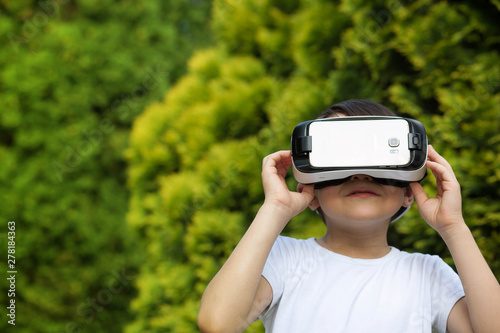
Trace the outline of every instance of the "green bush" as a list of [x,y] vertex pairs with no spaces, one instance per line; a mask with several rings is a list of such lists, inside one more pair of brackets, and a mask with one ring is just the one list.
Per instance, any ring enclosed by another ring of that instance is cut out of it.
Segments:
[[[499,252],[500,236],[497,231],[500,220],[499,123],[500,75],[499,2],[395,1],[272,1],[220,0],[213,3],[212,22],[217,41],[216,47],[199,52],[191,59],[189,73],[167,93],[164,102],[151,105],[135,122],[128,157],[130,162],[129,179],[132,195],[128,221],[141,232],[148,247],[148,260],[143,262],[140,277],[139,294],[132,307],[137,319],[126,332],[154,331],[195,332],[197,304],[206,285],[220,267],[253,218],[263,200],[260,178],[261,158],[275,150],[288,149],[291,131],[298,122],[314,118],[330,104],[352,98],[369,98],[385,104],[401,115],[419,119],[426,125],[430,142],[451,162],[462,185],[465,217],[495,274],[500,277],[500,264],[493,259]],[[392,244],[405,250],[439,254],[452,263],[444,244],[437,235],[419,216],[415,206],[404,220],[396,222],[389,235]],[[321,236],[324,231],[321,221],[310,212],[305,212],[291,221],[283,233],[297,237]],[[424,185],[430,193],[436,188],[431,176]],[[247,331],[262,331],[261,324],[255,323]],[[289,185],[293,189],[297,184],[290,176]]]
[[[148,260],[142,263],[138,296],[131,306],[137,318],[126,332],[154,331],[195,332],[197,304],[206,285],[221,266],[252,220],[263,200],[260,178],[261,158],[278,149],[289,149],[290,132],[297,123],[315,117],[329,105],[350,98],[369,98],[385,104],[401,115],[420,119],[427,128],[430,143],[451,162],[463,189],[464,215],[494,273],[500,278],[500,264],[493,259],[499,253],[500,193],[499,151],[500,45],[499,32],[500,6],[499,2],[393,1],[271,1],[220,1],[213,4],[212,22],[217,40],[216,47],[198,52],[190,61],[189,72],[167,94],[163,102],[151,105],[135,122],[127,155],[130,163],[129,180],[132,196],[127,221],[143,234],[148,248]],[[452,262],[444,243],[420,217],[415,207],[391,229],[389,237],[392,244],[404,250],[437,254]],[[283,233],[296,237],[321,236],[325,229],[318,217],[307,211],[293,219]],[[434,178],[428,177],[424,186],[429,193],[435,191]],[[255,323],[247,331],[262,331],[261,323]],[[290,176],[290,189],[297,184]]]
[[[0,5],[0,106],[0,185],[1,256],[7,258],[6,234],[8,221],[16,221],[16,256],[17,262],[16,291],[17,317],[15,329],[21,332],[119,332],[130,319],[129,302],[135,295],[139,264],[143,259],[143,246],[125,220],[129,197],[126,185],[126,166],[124,151],[128,144],[132,119],[153,101],[160,100],[171,84],[185,72],[185,61],[196,47],[210,44],[208,16],[211,4],[199,1],[147,1],[43,0],[39,1],[3,1]],[[8,304],[6,284],[1,283],[0,304]],[[0,323],[0,330],[4,331],[9,325],[5,317]]]

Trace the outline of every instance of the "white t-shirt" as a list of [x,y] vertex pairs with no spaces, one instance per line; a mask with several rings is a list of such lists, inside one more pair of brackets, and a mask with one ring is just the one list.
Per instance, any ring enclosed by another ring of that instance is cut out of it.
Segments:
[[320,246],[314,238],[301,240],[280,236],[274,244],[262,274],[269,282],[273,291],[273,300],[268,310],[262,317],[267,333],[309,333],[344,332],[361,333],[365,332],[398,333],[446,332],[447,318],[453,306],[464,294],[459,277],[448,265],[437,256],[426,255],[418,253],[411,254],[394,248],[386,256],[376,259],[356,259],[337,254]]

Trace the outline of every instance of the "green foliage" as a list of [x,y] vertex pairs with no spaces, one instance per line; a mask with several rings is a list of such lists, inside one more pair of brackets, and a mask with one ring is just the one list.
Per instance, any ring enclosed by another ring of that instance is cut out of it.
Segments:
[[[6,259],[6,221],[16,221],[16,257],[18,265],[16,298],[17,310],[16,329],[20,332],[119,332],[130,319],[129,302],[138,293],[135,287],[140,262],[143,258],[143,247],[125,220],[129,200],[126,183],[124,151],[128,144],[132,119],[153,101],[160,99],[172,82],[186,72],[185,61],[195,48],[209,43],[208,21],[209,3],[192,1],[146,1],[45,0],[41,1],[3,1],[0,5],[0,106],[0,184],[1,256]],[[7,305],[6,283],[1,283],[0,303]],[[8,325],[5,319],[0,322],[0,330],[4,331]],[[158,151],[151,154],[163,155]]]
[[[388,105],[401,115],[419,119],[426,125],[430,142],[451,162],[462,185],[465,217],[492,268],[500,277],[500,265],[493,259],[499,252],[500,195],[499,148],[500,45],[498,21],[500,17],[498,2],[398,1],[338,1],[218,0],[213,3],[212,22],[217,40],[216,48],[197,52],[190,61],[189,73],[167,93],[164,102],[150,105],[134,124],[130,148],[127,153],[130,162],[129,179],[132,196],[128,222],[148,237],[149,256],[142,268],[139,296],[133,303],[137,320],[128,327],[128,332],[155,331],[195,332],[196,305],[205,286],[230,253],[257,211],[263,199],[260,177],[261,158],[275,150],[288,149],[291,131],[297,123],[313,118],[332,103],[351,98],[370,98]],[[393,244],[405,250],[439,254],[452,263],[445,245],[413,208],[403,220],[396,223],[389,236]],[[283,233],[296,237],[322,236],[325,227],[312,212],[305,212],[292,220]],[[435,191],[434,179],[430,175],[424,184],[428,192]],[[160,272],[166,265],[171,265],[170,279]],[[263,331],[258,323],[249,327],[248,332]],[[289,185],[293,189],[297,184],[290,176]]]
[[[212,4],[201,1],[26,0],[1,2],[0,102],[3,108],[0,114],[0,182],[5,190],[0,193],[0,220],[16,222],[18,329],[22,332],[146,332],[196,332],[196,315],[202,291],[234,248],[263,201],[260,171],[262,157],[279,149],[288,149],[291,131],[297,123],[314,117],[332,103],[351,98],[369,98],[384,103],[400,114],[419,119],[426,125],[430,142],[451,162],[463,189],[464,215],[494,273],[500,277],[499,248],[500,200],[499,129],[500,75],[500,1],[381,1],[215,0]],[[394,225],[389,236],[392,244],[405,250],[438,254],[451,264],[445,245],[414,209]],[[283,233],[296,237],[322,236],[325,227],[313,212],[307,211],[294,218]],[[207,14],[210,4],[215,45],[189,56],[193,50],[210,44]],[[429,193],[436,189],[431,175],[423,184]],[[247,332],[262,332],[261,323],[255,323]],[[2,284],[0,304],[7,304],[6,291]],[[289,175],[289,188],[296,188],[296,181]],[[0,240],[2,257],[7,246]],[[8,324],[3,320],[0,327],[4,331]]]

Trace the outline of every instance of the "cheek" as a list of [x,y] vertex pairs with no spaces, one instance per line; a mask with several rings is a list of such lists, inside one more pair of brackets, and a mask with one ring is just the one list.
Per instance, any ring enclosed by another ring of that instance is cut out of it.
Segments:
[[331,186],[333,187],[328,187],[320,190],[316,190],[316,197],[318,201],[319,206],[323,209],[327,207],[334,206],[339,202],[339,198],[338,191],[335,187]]
[[318,199],[319,202],[332,201],[332,199],[338,198],[339,196],[339,191],[337,187],[335,186],[329,186],[331,187],[327,187],[320,190],[315,190],[315,194]]
[[401,207],[403,205],[405,198],[405,189],[397,187],[391,186],[387,186],[386,191],[388,197],[390,197],[395,204],[395,206]]

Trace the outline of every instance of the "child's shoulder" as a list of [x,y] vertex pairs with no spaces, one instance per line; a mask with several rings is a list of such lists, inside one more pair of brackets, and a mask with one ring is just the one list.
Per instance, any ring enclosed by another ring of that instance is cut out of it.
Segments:
[[279,235],[276,241],[278,243],[284,244],[295,245],[297,246],[306,244],[315,239],[313,238],[304,239],[291,237],[289,236]]
[[275,247],[286,248],[291,249],[295,248],[296,249],[301,249],[303,250],[311,247],[315,241],[315,238],[302,239],[285,236],[280,235],[276,240],[274,246]]
[[440,256],[436,255],[427,254],[418,252],[409,252],[400,250],[393,248],[397,251],[398,255],[396,256],[394,261],[397,263],[406,265],[410,268],[415,267],[419,267],[419,269],[431,270],[432,271],[437,269],[446,268],[451,268],[444,261]]
[[285,256],[288,256],[298,258],[305,256],[309,256],[311,253],[316,252],[316,242],[315,238],[302,239],[279,235],[273,246],[272,252],[278,252]]

